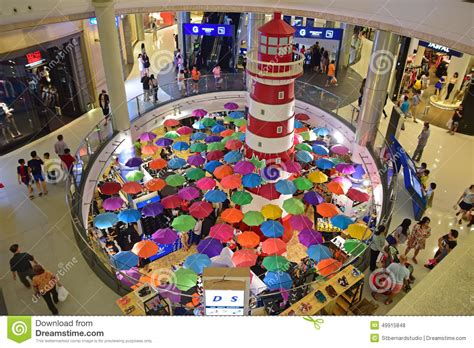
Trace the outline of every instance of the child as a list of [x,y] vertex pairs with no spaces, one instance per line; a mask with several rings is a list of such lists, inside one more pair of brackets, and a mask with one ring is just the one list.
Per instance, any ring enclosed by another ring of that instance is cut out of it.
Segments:
[[407,95],[405,95],[403,99],[403,101],[400,106],[400,108],[403,114],[404,114],[404,118],[407,118],[409,113],[410,107],[409,99]]
[[430,172],[429,170],[425,170],[423,174],[420,176],[420,180],[423,187],[424,188],[426,189],[427,185],[427,180],[428,182]]
[[432,206],[434,195],[434,190],[436,189],[437,185],[436,183],[430,183],[428,190],[426,191],[426,195],[427,207],[431,208]]
[[427,169],[427,164],[426,162],[422,162],[420,167],[417,168],[417,176],[420,177],[422,176]]
[[45,154],[44,152],[44,161],[43,159],[44,164],[43,165],[45,173],[46,171],[46,176],[48,181],[55,185],[57,179],[56,175],[56,171],[54,169],[54,164],[53,160],[50,159],[50,153],[46,152]]
[[22,183],[27,186],[29,195],[29,198],[32,199],[34,198],[34,194],[32,185],[31,184],[31,177],[30,175],[28,166],[25,164],[25,160],[23,159],[19,159],[18,161],[19,165],[17,168],[18,181],[21,186]]
[[70,148],[69,150],[68,148],[64,150],[64,155],[61,156],[61,159],[69,175],[73,174],[72,173],[73,166],[76,161],[76,160],[70,153]]

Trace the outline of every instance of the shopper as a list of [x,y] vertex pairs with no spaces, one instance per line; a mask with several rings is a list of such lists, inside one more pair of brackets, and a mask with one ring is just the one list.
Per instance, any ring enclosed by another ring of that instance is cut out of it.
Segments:
[[433,182],[429,184],[429,186],[425,193],[426,205],[429,208],[431,208],[433,203],[434,196],[434,192],[437,186],[437,184]]
[[103,112],[103,115],[105,119],[105,125],[107,125],[109,119],[110,111],[110,99],[105,89],[103,89],[99,95],[98,99],[99,101],[99,105]]
[[179,232],[179,236],[184,250],[187,251],[188,251],[190,246],[189,245],[189,235],[187,231],[185,232]]
[[358,105],[359,109],[360,109],[362,102],[364,90],[366,82],[366,78],[365,77],[362,81],[359,91]]
[[403,244],[407,241],[408,237],[409,229],[410,226],[412,221],[410,219],[406,218],[405,218],[399,226],[388,236],[387,237],[387,241],[389,245],[396,246]]
[[54,149],[56,154],[59,156],[63,155],[66,148],[68,148],[68,145],[64,142],[63,137],[61,134],[57,136],[57,141],[54,145]]
[[153,103],[157,103],[158,101],[158,82],[153,73],[152,75],[151,73],[149,81],[151,93],[153,98]]
[[327,73],[329,62],[329,52],[327,50],[321,49],[325,51],[322,54],[322,61],[321,59],[322,71],[323,73]]
[[142,54],[140,53],[137,58],[138,64],[138,68],[140,72],[140,76],[143,77],[144,75],[145,70],[144,69],[144,63],[142,58]]
[[430,134],[430,127],[429,122],[424,122],[423,128],[421,132],[418,137],[418,143],[413,155],[413,160],[417,162],[419,162],[421,159],[423,152],[424,149],[427,144]]
[[457,246],[457,239],[459,234],[457,230],[451,229],[449,233],[445,235],[438,239],[438,249],[435,254],[433,258],[427,261],[429,262],[423,266],[429,269],[433,269],[445,256]]
[[56,285],[60,286],[59,282],[57,278],[54,274],[50,272],[45,270],[41,265],[34,265],[33,269],[36,275],[32,278],[32,283],[35,290],[35,296],[42,296],[53,315],[58,315],[58,310],[55,305],[59,302],[58,295],[56,288]]
[[460,218],[458,222],[460,224],[462,223],[462,219],[464,214],[472,209],[474,204],[474,185],[472,185],[467,189],[465,190],[459,199],[457,203],[457,204],[460,209],[456,214],[456,216],[460,216]]
[[450,121],[451,125],[450,123],[449,131],[448,132],[452,135],[454,135],[458,129],[460,123],[463,117],[464,112],[463,109],[463,104],[460,104],[458,108],[455,111]]
[[141,79],[142,86],[143,90],[143,100],[144,102],[148,102],[150,98],[150,79],[146,73],[144,73]]
[[51,153],[47,152],[43,155],[44,160],[42,161],[44,162],[43,167],[46,174],[46,177],[47,181],[53,184],[56,184],[57,176],[56,170],[54,168],[54,163],[52,159],[50,159],[50,154]]
[[335,64],[335,60],[331,60],[330,64],[328,66],[327,70],[327,74],[326,87],[327,87],[331,84],[335,86],[337,86],[338,85],[337,80],[335,75],[336,69]]
[[43,175],[43,171],[42,166],[45,163],[41,159],[37,154],[35,150],[30,153],[31,158],[28,162],[28,167],[31,175],[32,175],[38,191],[38,196],[47,195],[48,193],[46,183]]
[[313,70],[316,72],[320,72],[321,70],[321,49],[319,45],[319,42],[316,42],[316,44],[313,48],[312,52],[312,56]]
[[[150,61],[149,57],[146,52],[143,52],[142,55],[143,66],[144,70],[144,74],[149,74],[149,70],[151,63],[150,65]],[[144,50],[144,45],[143,48]]]
[[[389,265],[386,270],[390,277],[392,284],[390,292],[384,303],[388,305],[392,303],[394,298],[405,286],[409,284],[410,275],[410,271],[407,265],[407,260],[405,256],[399,256],[399,262],[394,262]],[[371,292],[374,299],[378,300],[379,294],[375,292]]]
[[26,164],[24,159],[20,159],[18,160],[19,166],[17,166],[17,171],[18,181],[21,186],[22,183],[27,186],[28,190],[28,194],[30,199],[34,199],[34,193],[32,185],[31,175],[28,167]]
[[199,81],[201,74],[198,69],[196,65],[194,65],[191,73],[192,77],[192,92],[195,94],[199,93]]
[[377,228],[371,241],[369,246],[370,248],[370,271],[374,271],[377,267],[376,263],[380,253],[383,251],[385,244],[385,226],[382,225]]
[[[411,108],[411,112],[413,119],[414,123],[418,123],[416,117],[418,107],[421,101],[420,92],[421,94],[420,90],[414,90],[414,94],[412,98]],[[421,87],[421,83],[420,81],[420,85]]]
[[17,279],[17,275],[20,280],[27,288],[31,287],[30,283],[28,279],[32,280],[36,273],[33,271],[32,262],[35,266],[37,263],[33,256],[28,253],[21,252],[18,244],[14,244],[10,246],[9,250],[13,253],[13,257],[9,261],[10,265],[10,269],[12,273],[14,281]]
[[414,255],[412,259],[415,263],[418,263],[416,258],[420,250],[425,249],[426,241],[431,235],[430,219],[425,216],[418,222],[414,226],[408,238],[407,245],[404,255],[407,256],[409,252],[413,249],[415,250]]
[[181,93],[181,95],[182,97],[187,96],[187,92],[186,83],[185,73],[183,69],[179,70],[177,77],[178,88]]
[[216,65],[213,69],[212,71],[214,78],[216,88],[219,89],[221,88],[222,79],[221,76],[221,67],[218,65]]
[[409,116],[408,115],[410,108],[409,98],[406,94],[403,98],[403,102],[401,103],[400,108],[402,112],[405,119]]
[[73,173],[73,167],[76,160],[70,153],[70,149],[65,149],[65,153],[61,158],[62,161],[64,165],[66,172],[70,175],[74,174]]

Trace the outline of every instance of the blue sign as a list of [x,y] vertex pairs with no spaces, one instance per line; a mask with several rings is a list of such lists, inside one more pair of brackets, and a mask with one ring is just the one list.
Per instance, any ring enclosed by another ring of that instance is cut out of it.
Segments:
[[234,29],[234,25],[216,24],[204,24],[185,23],[183,26],[184,34],[187,35],[198,35],[198,36],[202,35],[207,36],[233,36]]
[[333,28],[323,28],[304,26],[294,26],[295,31],[295,37],[306,38],[320,39],[331,40],[342,40],[343,33],[343,29]]
[[[92,25],[97,25],[97,18],[95,17],[91,17],[93,18],[89,18],[89,23]],[[115,20],[116,27],[118,27],[118,18],[116,15]]]
[[443,53],[450,56],[462,57],[463,53],[451,49],[445,46],[438,44],[430,42],[423,41],[419,40],[419,46],[421,46],[432,49],[432,50]]

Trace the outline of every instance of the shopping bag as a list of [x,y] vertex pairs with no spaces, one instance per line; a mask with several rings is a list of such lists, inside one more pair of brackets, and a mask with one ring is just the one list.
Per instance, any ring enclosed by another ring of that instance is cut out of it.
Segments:
[[452,125],[452,119],[451,119],[446,123],[446,127],[449,129],[451,129]]
[[57,290],[58,294],[58,299],[60,302],[64,302],[67,298],[69,293],[67,289],[63,286],[58,286]]

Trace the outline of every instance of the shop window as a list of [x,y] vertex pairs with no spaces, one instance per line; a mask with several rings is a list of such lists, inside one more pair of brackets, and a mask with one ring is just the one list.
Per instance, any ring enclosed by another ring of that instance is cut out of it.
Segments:
[[261,43],[266,44],[267,42],[267,37],[265,35],[261,35]]
[[278,44],[278,38],[276,37],[269,37],[268,40],[268,45],[277,46]]
[[285,95],[285,92],[283,91],[279,91],[278,94],[278,99],[280,100],[284,99]]
[[276,132],[278,133],[276,134],[281,134],[283,131],[283,126],[278,126]]
[[289,41],[288,42],[288,37],[282,37],[279,39],[279,43],[281,46],[286,45],[287,45]]
[[260,53],[266,54],[266,46],[264,45],[260,45]]
[[272,55],[276,55],[277,53],[277,47],[273,47],[272,46],[268,47],[268,54]]

